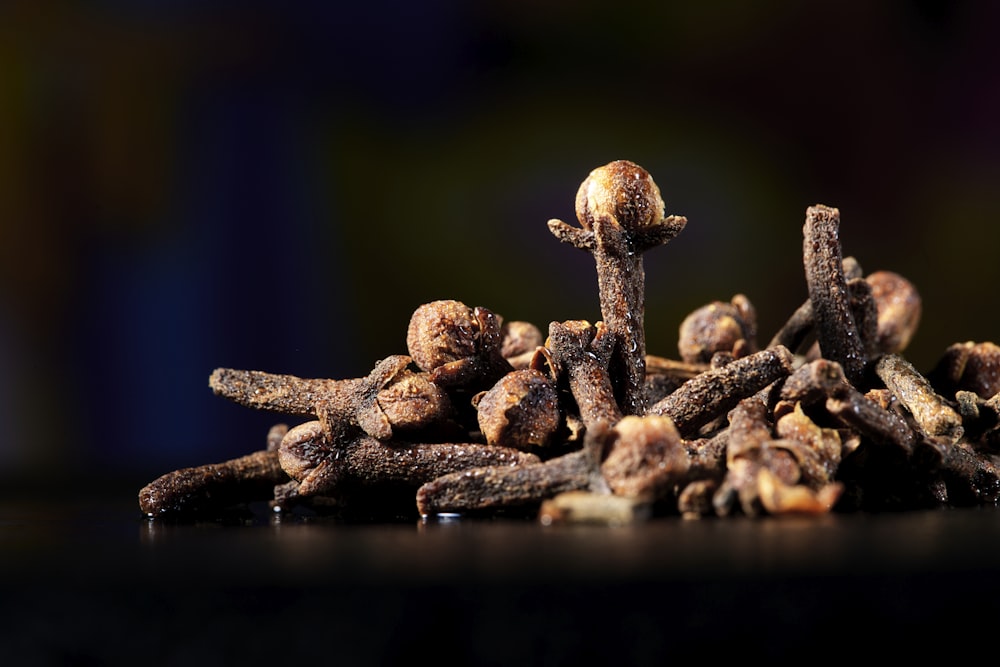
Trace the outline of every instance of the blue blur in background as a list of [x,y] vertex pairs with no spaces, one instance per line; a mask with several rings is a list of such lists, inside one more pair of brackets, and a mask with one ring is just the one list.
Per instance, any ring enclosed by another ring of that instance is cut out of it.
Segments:
[[373,1],[364,3],[5,2],[0,20],[0,479],[55,481],[100,475],[138,486],[167,471],[235,457],[263,447],[268,426],[284,418],[239,407],[211,394],[206,379],[219,365],[319,377],[360,377],[385,355],[405,353],[405,329],[413,309],[431,299],[452,298],[545,328],[553,320],[601,318],[591,258],[552,239],[544,225],[550,217],[572,220],[575,191],[591,169],[618,158],[630,159],[650,170],[671,212],[688,216],[689,225],[675,241],[646,255],[648,352],[675,357],[678,326],[684,315],[703,304],[745,293],[757,308],[764,343],[807,295],[800,260],[805,207],[819,202],[841,209],[844,253],[857,257],[865,270],[890,269],[911,278],[924,298],[924,318],[907,357],[926,370],[953,341],[1000,339],[997,251],[1000,168],[1000,4],[943,2],[675,3]]

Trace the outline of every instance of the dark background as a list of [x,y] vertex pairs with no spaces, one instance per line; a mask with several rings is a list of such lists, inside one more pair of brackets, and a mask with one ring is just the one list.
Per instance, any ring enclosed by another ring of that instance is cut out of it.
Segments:
[[102,473],[138,486],[171,469],[221,460],[259,449],[275,416],[243,409],[211,394],[206,378],[219,365],[319,377],[359,377],[387,354],[405,353],[405,329],[413,309],[431,299],[454,298],[545,327],[552,320],[600,318],[593,265],[587,255],[555,241],[544,225],[552,216],[572,221],[575,191],[590,170],[614,159],[629,158],[652,172],[669,212],[688,216],[689,226],[673,243],[647,254],[647,342],[650,353],[675,356],[678,324],[695,307],[744,292],[758,309],[763,343],[805,297],[800,234],[806,206],[821,202],[841,209],[843,252],[857,257],[866,271],[890,268],[914,280],[924,299],[924,320],[906,356],[924,370],[954,341],[1000,339],[997,251],[1000,162],[1000,5],[988,2],[502,2],[233,3],[229,2],[42,2],[6,2],[0,15],[0,475],[7,480],[69,479]]

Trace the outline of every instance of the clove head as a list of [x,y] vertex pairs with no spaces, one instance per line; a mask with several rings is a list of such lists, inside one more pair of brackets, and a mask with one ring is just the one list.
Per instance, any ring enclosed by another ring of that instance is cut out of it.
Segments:
[[915,286],[906,278],[894,272],[882,270],[874,272],[864,278],[871,288],[872,296],[877,306],[877,343],[880,353],[898,353],[907,348],[917,329],[921,318],[921,297]]
[[581,227],[589,231],[594,228],[595,219],[610,215],[624,230],[635,231],[663,223],[665,206],[658,187],[646,170],[633,162],[625,160],[618,160],[593,170],[580,186],[576,199],[576,213]]
[[511,321],[502,323],[501,328],[502,341],[500,351],[502,356],[507,359],[534,353],[537,347],[542,346],[545,340],[540,329],[532,323],[524,321]]
[[439,300],[420,306],[411,317],[407,333],[407,344],[412,360],[422,370],[429,373],[431,381],[443,387],[463,387],[490,386],[514,368],[501,354],[502,339],[500,317],[484,307],[471,308],[457,300]]
[[377,393],[376,401],[393,429],[414,431],[441,422],[450,417],[453,412],[451,401],[445,389],[431,382],[427,373],[418,373],[405,368]]
[[281,467],[290,478],[299,483],[299,492],[303,495],[313,495],[324,489],[333,487],[339,480],[342,474],[340,465],[334,465],[336,457],[331,456],[332,447],[320,421],[306,422],[288,430],[284,436],[278,450],[278,460]]
[[667,417],[652,415],[641,416],[627,415],[614,425],[613,430],[617,436],[601,465],[601,472],[614,494],[653,500],[661,496],[686,475],[690,466],[690,459],[682,439],[672,420]]
[[521,449],[549,445],[562,424],[558,393],[548,377],[539,370],[521,369],[507,374],[489,390],[477,395],[475,401],[480,429],[489,444]]
[[743,295],[737,295],[730,302],[714,301],[695,310],[684,319],[679,327],[678,349],[682,360],[687,363],[709,363],[716,352],[727,352],[738,358],[757,351],[756,334],[756,312],[749,300]]
[[476,319],[472,308],[457,300],[438,300],[419,306],[412,314],[407,333],[407,344],[410,355],[420,369],[429,372],[441,366],[475,356],[478,348],[479,324]]

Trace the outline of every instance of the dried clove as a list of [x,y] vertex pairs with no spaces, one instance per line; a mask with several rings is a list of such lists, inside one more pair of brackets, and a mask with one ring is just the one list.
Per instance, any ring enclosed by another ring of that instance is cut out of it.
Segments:
[[581,490],[561,492],[553,497],[542,501],[538,514],[538,520],[542,525],[565,524],[592,524],[612,526],[630,525],[643,522],[652,518],[653,510],[650,503],[634,497],[618,496]]
[[412,359],[404,355],[394,355],[380,361],[367,377],[347,380],[305,379],[292,375],[219,368],[210,375],[209,384],[214,393],[251,408],[282,413],[290,416],[317,417],[325,412],[351,419],[370,435],[382,439],[392,438],[393,429],[411,431],[442,422],[451,415],[451,403],[447,394],[423,375],[407,371]]
[[684,437],[695,436],[698,429],[733,408],[739,401],[760,391],[772,383],[792,373],[793,356],[786,348],[779,346],[766,349],[734,361],[719,368],[704,372],[686,382],[674,392],[650,407],[649,414],[669,416]]
[[764,466],[773,469],[786,480],[787,484],[794,484],[798,479],[798,471],[792,459],[786,453],[769,447],[772,435],[766,404],[757,397],[749,397],[739,401],[729,414],[729,434],[726,456],[726,475],[712,496],[712,506],[719,516],[732,515],[738,507],[745,515],[756,516],[765,512],[759,497],[759,473]]
[[586,491],[591,493],[633,498],[638,502],[652,503],[668,495],[674,485],[683,479],[689,467],[690,457],[674,425],[668,418],[655,416],[625,416],[612,428],[605,421],[589,425],[581,449],[535,464],[503,468],[492,466],[443,476],[421,487],[416,495],[420,514],[477,511],[538,505],[568,491]]
[[563,426],[563,419],[559,404],[559,397],[555,388],[546,375],[535,369],[528,368],[510,372],[498,381],[492,388],[472,398],[477,411],[480,429],[488,444],[523,449],[530,449],[549,445]]
[[413,312],[408,326],[406,340],[409,353],[418,367],[429,374],[432,382],[443,387],[468,387],[476,390],[489,387],[514,368],[503,356],[502,348],[504,341],[499,318],[491,311],[482,307],[471,308],[456,300],[438,300],[420,306]]
[[779,439],[776,445],[783,447],[792,453],[799,465],[803,482],[811,488],[818,490],[836,482],[836,476],[845,448],[838,430],[820,426],[807,415],[799,402],[792,411],[778,418],[775,424],[775,432]]
[[924,376],[920,375],[910,363],[897,354],[886,354],[879,359],[875,367],[876,372],[893,394],[911,414],[923,433],[929,437],[942,436],[951,444],[957,442],[964,434],[962,418],[943,398],[934,391],[930,383]]
[[904,457],[909,457],[913,451],[917,437],[904,418],[895,412],[887,410],[867,398],[851,385],[843,385],[825,400],[826,410],[844,426],[855,429],[875,444],[893,449]]
[[715,301],[695,310],[682,321],[679,332],[678,348],[681,359],[685,362],[693,364],[708,364],[716,352],[730,352],[735,359],[757,351],[757,320],[756,311],[749,299],[744,295],[740,294],[733,297],[729,302]]
[[759,396],[742,400],[729,416],[732,432],[727,453],[727,475],[713,496],[713,505],[717,513],[724,515],[731,513],[737,501],[742,512],[751,517],[759,514],[822,513],[829,512],[842,494],[843,485],[831,479],[829,466],[840,456],[840,440],[834,432],[817,428],[800,410],[781,418],[779,430],[771,421],[766,404]]
[[840,363],[848,379],[853,383],[862,382],[865,370],[866,359],[864,344],[860,337],[856,321],[851,309],[848,288],[843,269],[842,251],[839,239],[840,214],[838,209],[820,205],[808,207],[804,229],[803,253],[809,297],[816,322],[818,340],[823,357]]
[[865,277],[876,305],[877,315],[877,327],[876,348],[883,353],[900,353],[907,348],[917,329],[922,313],[922,303],[919,293],[909,280],[895,272],[880,270],[872,273]]
[[972,391],[986,400],[1000,392],[1000,345],[988,341],[982,342],[966,341],[949,346],[928,375],[929,380],[943,395],[963,390]]
[[674,486],[685,479],[691,464],[691,457],[676,427],[668,417],[649,415],[641,417],[632,415],[623,418],[614,425],[615,437],[601,465],[601,473],[615,495],[635,498],[651,502],[659,501],[672,492]]
[[542,355],[553,368],[560,383],[566,385],[573,396],[578,414],[584,427],[600,423],[616,423],[622,416],[614,392],[608,369],[608,362],[615,342],[601,322],[594,326],[585,321],[568,321],[563,323],[555,322],[550,323],[548,343]]
[[536,350],[544,344],[542,332],[535,324],[524,321],[504,322],[501,326],[502,341],[500,349],[501,356],[516,369],[522,369],[528,367]]
[[537,455],[514,449],[474,443],[430,443],[384,442],[363,434],[353,438],[331,439],[328,428],[318,421],[310,421],[289,430],[283,440],[277,455],[281,466],[291,479],[299,483],[294,492],[298,498],[328,495],[345,482],[359,482],[366,485],[401,484],[416,487],[432,479],[458,471],[491,465],[508,467],[537,463]]
[[[842,263],[849,299],[849,305],[857,326],[857,330],[867,357],[872,359],[883,353],[900,353],[907,347],[919,322],[921,311],[920,297],[912,283],[896,273],[882,270],[863,277],[860,266],[854,258],[848,256]],[[811,300],[806,300],[775,334],[768,346],[783,345],[811,361],[823,357],[815,340],[816,324]],[[812,342],[812,348],[805,349],[808,342]]]
[[610,493],[610,489],[600,471],[600,461],[610,439],[614,437],[614,433],[605,422],[588,427],[581,449],[541,462],[510,466],[490,466],[468,469],[443,475],[424,484],[417,490],[416,501],[420,515],[530,507],[537,509],[542,501],[568,491],[585,490],[600,493]]
[[850,387],[844,375],[840,363],[821,358],[802,364],[788,376],[775,385],[776,400],[772,410],[778,418],[797,405],[812,406],[825,401],[830,397],[842,395]]
[[557,239],[592,254],[596,263],[602,318],[611,340],[611,377],[620,411],[624,414],[643,414],[646,407],[644,389],[646,347],[644,325],[645,276],[642,255],[647,250],[670,241],[686,227],[687,219],[681,216],[664,216],[664,204],[658,187],[645,169],[627,160],[617,160],[592,171],[579,188],[576,200],[576,212],[580,227],[576,228],[556,218],[548,222],[549,229]]
[[142,488],[139,493],[139,507],[147,516],[218,513],[232,506],[259,500],[266,501],[272,496],[274,486],[288,481],[288,477],[280,465],[277,451],[258,451],[238,458],[216,463],[179,469],[159,477]]
[[1000,501],[1000,463],[993,457],[985,456],[967,443],[958,443],[949,449],[948,454],[940,468],[940,474],[943,480],[947,495],[939,501],[955,506],[997,505]]

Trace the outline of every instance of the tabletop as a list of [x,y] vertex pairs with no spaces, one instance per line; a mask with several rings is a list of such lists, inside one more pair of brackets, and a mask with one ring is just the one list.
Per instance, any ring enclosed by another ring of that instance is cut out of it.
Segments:
[[342,664],[390,664],[419,657],[464,664],[566,664],[599,659],[624,664],[662,664],[669,659],[738,655],[778,658],[812,655],[851,657],[876,652],[898,659],[940,649],[952,656],[981,651],[990,637],[979,634],[1000,618],[1000,508],[984,508],[797,517],[684,519],[663,516],[629,526],[545,525],[526,519],[423,518],[413,521],[358,523],[273,513],[258,507],[223,521],[166,521],[142,516],[132,493],[70,498],[6,497],[0,504],[0,563],[3,567],[1,646],[21,664],[194,664],[259,664],[278,660],[307,659]]

